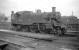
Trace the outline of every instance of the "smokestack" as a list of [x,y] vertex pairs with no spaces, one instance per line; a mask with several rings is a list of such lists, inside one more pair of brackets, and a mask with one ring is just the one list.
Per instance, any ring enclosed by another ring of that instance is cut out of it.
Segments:
[[12,20],[14,15],[14,11],[11,11],[11,20]]
[[11,11],[11,16],[15,15],[14,14],[14,11]]
[[56,12],[56,7],[52,7],[52,12]]
[[38,8],[37,13],[40,14],[41,12],[40,8],[39,10]]
[[14,14],[14,11],[11,11],[11,14]]

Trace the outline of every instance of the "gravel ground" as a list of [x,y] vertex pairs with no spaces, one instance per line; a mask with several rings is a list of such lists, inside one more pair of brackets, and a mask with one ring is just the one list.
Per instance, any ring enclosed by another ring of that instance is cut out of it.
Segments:
[[[20,50],[76,50],[74,46],[77,46],[77,49],[79,47],[78,45],[79,45],[79,43],[77,42],[78,40],[76,41],[76,37],[57,37],[58,39],[57,40],[53,40],[53,41],[36,40],[38,39],[26,38],[26,37],[22,37],[17,35],[13,35],[14,34],[0,33],[0,39],[8,42],[10,42],[15,44],[22,45],[22,46],[25,46],[21,48],[21,47],[19,47],[20,48]],[[14,47],[15,45],[13,45],[13,46],[11,45],[11,47],[10,48],[12,47],[12,48],[17,48],[17,47]],[[11,49],[10,49],[11,50]],[[16,49],[17,50],[17,49]],[[19,50],[19,49],[18,49]]]

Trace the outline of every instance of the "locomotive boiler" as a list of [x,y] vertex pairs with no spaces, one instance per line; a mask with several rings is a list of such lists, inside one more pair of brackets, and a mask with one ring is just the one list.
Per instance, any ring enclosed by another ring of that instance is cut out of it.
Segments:
[[11,18],[11,22],[12,28],[10,29],[17,31],[30,32],[40,33],[49,34],[54,34],[61,35],[65,33],[66,31],[65,27],[63,27],[63,26],[59,20],[60,15],[56,15],[55,7],[53,7],[52,10],[54,12],[46,13],[35,13],[31,11],[21,11],[14,13],[12,10]]

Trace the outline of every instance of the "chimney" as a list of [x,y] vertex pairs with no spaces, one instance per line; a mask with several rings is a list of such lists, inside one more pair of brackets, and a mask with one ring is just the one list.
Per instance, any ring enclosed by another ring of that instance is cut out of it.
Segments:
[[40,14],[41,12],[40,8],[39,10],[38,8],[37,13]]
[[11,22],[14,16],[14,11],[11,11]]
[[52,7],[52,12],[56,12],[56,7]]
[[11,11],[11,15],[15,14],[14,13],[14,11]]
[[12,14],[14,14],[14,11],[11,11]]

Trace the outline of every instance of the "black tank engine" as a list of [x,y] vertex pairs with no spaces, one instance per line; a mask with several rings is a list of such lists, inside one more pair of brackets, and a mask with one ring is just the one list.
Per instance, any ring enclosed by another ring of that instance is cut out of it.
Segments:
[[61,21],[61,14],[60,13],[55,11],[56,8],[54,7],[52,7],[52,12],[46,13],[48,12],[41,13],[37,12],[39,13],[35,13],[31,11],[21,11],[14,13],[12,10],[11,18],[11,22],[12,28],[10,29],[17,31],[30,32],[43,33],[48,34],[52,34],[63,35],[66,31],[66,27],[65,26]]

